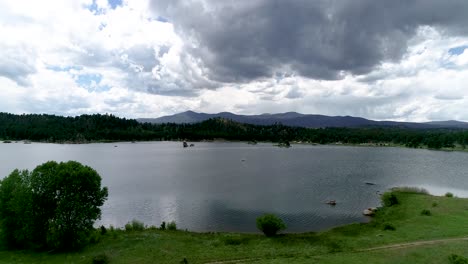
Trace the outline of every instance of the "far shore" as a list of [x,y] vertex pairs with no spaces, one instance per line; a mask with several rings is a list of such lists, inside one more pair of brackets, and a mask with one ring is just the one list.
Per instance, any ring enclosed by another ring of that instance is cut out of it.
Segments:
[[[7,143],[20,143],[24,144],[37,143],[64,144],[76,145],[81,144],[88,144],[111,143],[127,143],[150,142],[179,142],[181,143],[185,141],[190,143],[205,142],[226,142],[251,144],[252,141],[245,141],[229,140],[221,138],[215,138],[217,139],[203,140],[166,140],[162,141],[158,140],[140,141],[120,141],[106,140],[84,141],[40,141],[18,140],[6,140],[0,139],[0,142]],[[468,152],[468,148],[464,148],[460,145],[456,145],[455,148],[441,148],[439,149],[429,148],[426,146],[421,146],[417,148],[408,147],[404,145],[400,144],[395,144],[390,142],[368,143],[345,143],[339,142],[323,144],[312,142],[294,141],[290,141],[291,146],[296,145],[324,146],[340,146],[363,147],[391,147],[395,148],[418,149],[422,149],[435,151],[460,152]],[[259,141],[255,141],[255,143],[270,144],[277,146],[278,142]]]

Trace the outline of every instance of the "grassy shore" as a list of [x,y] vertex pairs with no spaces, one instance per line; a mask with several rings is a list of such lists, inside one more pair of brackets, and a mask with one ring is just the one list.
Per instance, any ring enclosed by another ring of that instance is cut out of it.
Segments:
[[[286,234],[270,238],[253,234],[221,233],[200,233],[151,229],[140,231],[127,231],[121,230],[109,231],[100,237],[100,241],[87,247],[80,252],[68,253],[42,253],[27,251],[14,251],[0,250],[0,263],[91,263],[94,257],[104,255],[109,259],[109,263],[183,263],[184,258],[189,263],[361,263],[449,263],[448,256],[452,254],[468,257],[468,240],[457,239],[468,236],[468,199],[443,197],[437,197],[418,193],[397,191],[396,195],[400,204],[379,210],[371,223],[365,224],[353,224],[318,233]],[[428,210],[430,215],[422,214],[423,210]],[[417,241],[417,244],[404,244]],[[449,238],[454,240],[440,240]],[[233,262],[226,261],[238,260]]]

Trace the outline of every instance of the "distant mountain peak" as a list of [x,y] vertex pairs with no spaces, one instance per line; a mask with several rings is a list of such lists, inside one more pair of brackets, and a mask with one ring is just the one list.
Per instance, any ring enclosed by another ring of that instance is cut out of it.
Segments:
[[259,125],[271,125],[280,123],[287,126],[305,127],[312,128],[337,127],[370,127],[381,126],[402,127],[419,129],[442,128],[449,128],[468,129],[468,123],[454,120],[442,121],[435,121],[423,123],[386,121],[376,121],[367,119],[360,117],[355,117],[347,115],[343,116],[329,116],[323,115],[303,114],[295,112],[288,112],[272,114],[270,113],[265,113],[258,115],[239,115],[229,112],[221,112],[216,114],[198,113],[190,110],[177,114],[155,118],[138,119],[139,122],[160,123],[196,123],[205,121],[212,118],[220,118],[234,121],[240,123]]

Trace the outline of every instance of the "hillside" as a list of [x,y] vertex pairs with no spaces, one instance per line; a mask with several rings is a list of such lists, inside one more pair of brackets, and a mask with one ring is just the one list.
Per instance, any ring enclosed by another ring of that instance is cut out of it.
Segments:
[[[329,120],[330,127],[318,129],[284,125],[279,122],[267,125],[257,125],[236,121],[231,118],[233,114],[225,113],[226,118],[212,118],[199,123],[183,124],[168,123],[160,124],[140,123],[135,120],[115,117],[111,115],[85,115],[74,117],[66,117],[34,114],[26,115],[17,115],[5,113],[0,113],[0,139],[6,142],[14,140],[23,140],[64,143],[81,143],[111,141],[186,140],[196,141],[221,139],[235,141],[292,142],[292,141],[325,144],[339,143],[344,144],[352,144],[393,145],[413,147],[425,147],[433,149],[465,149],[468,142],[468,131],[458,128],[443,128],[433,125],[425,129],[416,129],[405,126],[377,126],[373,125],[358,127],[332,127],[333,123]],[[278,117],[290,122],[302,117],[295,113],[288,113]],[[348,122],[356,125],[355,120],[344,116],[340,124]],[[262,115],[262,122],[267,123],[271,119],[269,115]],[[357,119],[365,123],[365,120]]]
[[275,114],[247,115],[239,115],[227,112],[223,112],[215,114],[199,113],[191,111],[187,111],[178,114],[156,118],[146,118],[138,119],[139,122],[146,122],[156,124],[170,123],[181,124],[190,124],[202,122],[212,118],[223,118],[230,119],[237,122],[256,125],[268,125],[281,124],[289,126],[312,128],[339,127],[346,127],[350,128],[382,126],[389,127],[398,127],[419,129],[440,128],[457,128],[468,129],[468,123],[457,121],[440,121],[419,123],[413,122],[377,121],[367,119],[359,117],[345,116],[330,116],[322,115],[302,114],[294,112],[290,112]]

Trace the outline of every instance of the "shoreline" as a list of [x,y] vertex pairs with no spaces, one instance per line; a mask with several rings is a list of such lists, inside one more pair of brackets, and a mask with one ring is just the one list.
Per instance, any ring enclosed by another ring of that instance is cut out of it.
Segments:
[[[91,263],[96,256],[105,256],[112,263],[252,263],[347,263],[351,264],[364,263],[447,263],[447,257],[452,254],[467,256],[466,251],[468,232],[468,214],[466,210],[467,199],[435,196],[414,192],[395,191],[399,204],[384,207],[378,211],[370,223],[345,225],[321,232],[296,233],[280,234],[274,237],[266,237],[261,234],[226,233],[220,232],[200,233],[185,231],[162,230],[158,228],[152,228],[141,230],[108,230],[103,234],[96,230],[96,241],[78,252],[42,252],[19,250],[7,250],[0,247],[0,263],[37,263],[64,263],[76,258],[81,263]],[[397,255],[393,249],[399,249]]]
[[[103,144],[118,143],[135,143],[148,142],[152,143],[159,142],[178,142],[203,143],[207,142],[208,143],[243,143],[254,146],[258,143],[267,144],[271,144],[277,147],[284,148],[283,146],[279,145],[278,146],[279,142],[260,141],[256,141],[256,144],[252,144],[251,141],[241,141],[220,139],[206,140],[161,140],[139,141],[120,141],[104,140],[81,142],[66,141],[64,142],[37,141],[21,140],[0,140],[1,144],[24,144],[39,143],[46,144],[69,145]],[[294,141],[290,141],[291,147],[295,145],[318,146],[337,146],[360,147],[385,148],[397,148],[421,150],[439,151],[448,152],[468,152],[468,148],[457,147],[453,148],[443,148],[437,149],[420,146],[419,148],[408,147],[404,145],[387,142],[377,143],[343,143],[339,142],[323,144],[311,142]],[[4,141],[12,141],[8,143],[5,143]]]

